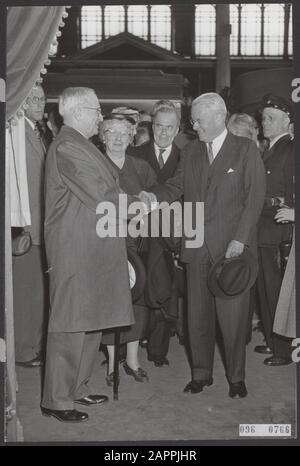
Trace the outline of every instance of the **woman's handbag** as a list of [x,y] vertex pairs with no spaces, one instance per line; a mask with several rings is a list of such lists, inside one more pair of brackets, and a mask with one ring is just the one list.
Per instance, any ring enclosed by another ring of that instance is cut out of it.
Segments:
[[20,256],[25,254],[30,250],[32,243],[30,232],[26,231],[22,228],[16,227],[12,227],[11,231],[12,231],[11,237],[12,237],[11,243],[12,253],[13,256]]

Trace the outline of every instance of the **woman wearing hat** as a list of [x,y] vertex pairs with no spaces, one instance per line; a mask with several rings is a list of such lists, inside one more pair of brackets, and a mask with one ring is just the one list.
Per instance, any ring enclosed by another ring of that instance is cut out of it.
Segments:
[[[156,175],[148,163],[143,160],[136,158],[125,153],[133,139],[135,121],[129,117],[124,115],[111,114],[105,118],[100,127],[100,136],[105,146],[106,151],[106,155],[118,174],[120,186],[126,194],[138,194],[140,191],[148,189],[156,183]],[[122,330],[120,336],[120,343],[127,343],[127,352],[126,361],[123,365],[125,372],[129,375],[133,376],[136,381],[143,382],[148,379],[147,373],[140,367],[138,356],[139,340],[144,338],[148,320],[148,310],[144,303],[143,297],[143,293],[134,304],[135,324]],[[114,332],[103,332],[102,344],[107,345],[108,353],[108,374],[106,380],[109,386],[113,384],[114,351]],[[127,237],[127,247],[129,255],[136,255],[140,239]]]

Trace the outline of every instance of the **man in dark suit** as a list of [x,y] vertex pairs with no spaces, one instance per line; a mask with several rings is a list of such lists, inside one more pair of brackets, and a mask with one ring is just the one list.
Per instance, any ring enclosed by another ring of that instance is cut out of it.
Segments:
[[262,121],[264,136],[270,141],[270,145],[263,155],[263,161],[265,166],[267,187],[264,207],[258,225],[258,237],[259,269],[257,285],[263,329],[266,345],[260,345],[255,347],[256,352],[269,355],[264,362],[267,366],[280,366],[292,363],[290,355],[291,351],[290,340],[273,333],[273,323],[282,280],[282,273],[280,267],[280,244],[291,241],[292,235],[292,227],[290,223],[277,223],[274,219],[277,211],[281,206],[286,205],[290,207],[294,207],[294,145],[289,133],[289,127],[291,119],[291,104],[284,98],[270,94],[265,97],[262,104],[263,108]]
[[180,196],[183,187],[185,203],[190,202],[194,208],[197,202],[204,202],[204,242],[202,246],[195,247],[187,243],[187,237],[183,237],[181,260],[187,264],[188,316],[188,324],[192,372],[192,379],[185,388],[185,392],[198,393],[213,382],[212,376],[215,344],[216,319],[218,319],[223,339],[225,353],[226,369],[230,397],[245,397],[247,393],[245,382],[245,356],[249,302],[249,290],[231,299],[216,298],[208,287],[207,278],[212,264],[221,257],[231,258],[241,255],[246,246],[255,254],[256,250],[256,225],[263,205],[265,194],[265,176],[263,164],[257,148],[253,142],[246,138],[235,136],[228,132],[225,125],[227,111],[224,101],[218,94],[209,93],[202,95],[193,101],[191,112],[193,128],[198,134],[199,139],[192,142],[183,149],[182,164],[178,169],[176,175],[162,187],[152,189],[159,201],[171,202]]
[[24,105],[25,113],[25,133],[27,178],[31,221],[31,225],[25,226],[25,230],[30,232],[32,243],[30,250],[22,256],[13,257],[13,276],[14,310],[15,354],[17,364],[29,368],[42,366],[45,341],[45,327],[48,309],[48,293],[45,273],[47,269],[45,259],[43,231],[44,213],[44,171],[46,150],[41,140],[37,126],[37,122],[43,118],[45,103],[45,95],[43,89],[40,85],[36,85],[32,89]]
[[[45,219],[45,239],[50,281],[50,315],[48,331],[45,378],[41,408],[44,415],[54,417],[63,422],[80,422],[88,420],[88,414],[74,409],[77,404],[88,406],[101,404],[109,399],[103,395],[92,395],[88,385],[100,343],[102,329],[130,325],[134,322],[129,279],[125,238],[114,234],[108,235],[107,229],[101,233],[98,228],[97,213],[103,202],[111,205],[118,209],[120,191],[117,173],[107,159],[88,139],[98,132],[98,126],[102,118],[98,99],[93,89],[78,87],[65,89],[59,99],[59,110],[64,120],[64,125],[52,144],[47,157],[45,183],[46,210]],[[126,221],[127,212],[117,212],[121,225]],[[111,213],[114,226],[117,218]],[[132,196],[130,200],[138,200]]]
[[[176,296],[171,301],[171,296],[176,292],[173,281],[174,273],[174,263],[171,249],[167,247],[166,241],[162,238],[150,238],[148,242],[148,254],[147,267],[148,279],[147,284],[153,283],[152,275],[158,277],[160,284],[160,292],[156,286],[147,287],[146,294],[150,307],[154,308],[150,313],[149,330],[147,350],[149,360],[154,362],[155,366],[159,367],[170,364],[167,357],[169,346],[171,327],[177,316]],[[129,149],[129,153],[144,159],[151,165],[157,176],[158,185],[163,185],[168,179],[174,175],[180,159],[180,151],[173,141],[179,130],[180,117],[173,103],[168,100],[159,100],[154,106],[151,113],[153,120],[153,139],[143,145]]]

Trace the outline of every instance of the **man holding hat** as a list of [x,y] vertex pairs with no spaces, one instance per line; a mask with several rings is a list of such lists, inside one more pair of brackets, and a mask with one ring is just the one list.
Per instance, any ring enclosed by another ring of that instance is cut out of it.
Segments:
[[291,363],[290,352],[290,340],[273,333],[273,322],[282,280],[282,273],[280,269],[280,244],[291,240],[292,234],[292,224],[277,223],[274,218],[278,209],[283,206],[294,207],[294,148],[289,132],[292,116],[291,103],[282,97],[269,94],[264,97],[262,104],[262,123],[264,136],[270,141],[269,148],[262,154],[266,173],[266,198],[258,226],[258,253],[259,257],[258,290],[258,295],[264,336],[267,344],[255,347],[256,352],[270,356],[264,360],[265,365],[274,366],[285,365]]
[[181,260],[187,264],[188,322],[192,379],[185,387],[184,392],[197,393],[213,383],[213,367],[216,336],[216,320],[218,320],[222,334],[224,346],[227,379],[229,383],[229,396],[233,398],[244,398],[247,394],[245,383],[245,360],[249,305],[249,290],[256,277],[257,265],[255,256],[256,248],[256,225],[263,206],[265,195],[265,176],[263,164],[256,145],[250,139],[233,135],[225,127],[227,112],[224,100],[217,93],[206,93],[193,100],[191,113],[193,129],[197,132],[198,138],[183,148],[182,162],[175,176],[159,188],[153,188],[153,193],[157,195],[159,201],[173,202],[183,189],[185,203],[190,202],[194,210],[199,202],[204,202],[204,241],[202,245],[193,246],[184,232],[181,255]]

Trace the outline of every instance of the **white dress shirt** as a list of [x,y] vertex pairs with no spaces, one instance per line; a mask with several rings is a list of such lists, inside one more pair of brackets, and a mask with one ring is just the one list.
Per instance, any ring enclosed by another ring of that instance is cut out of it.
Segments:
[[[211,141],[212,142],[212,146],[213,158],[214,158],[214,160],[217,155],[223,144],[228,132],[226,128],[225,128],[223,132],[221,134]],[[207,149],[208,151],[208,143],[206,143]]]
[[159,147],[154,141],[154,148],[157,160],[158,160],[159,155],[159,151],[162,149],[165,151],[162,153],[162,157],[165,165],[166,163],[168,158],[171,152],[172,148],[172,144],[169,146],[165,148],[163,148]]

